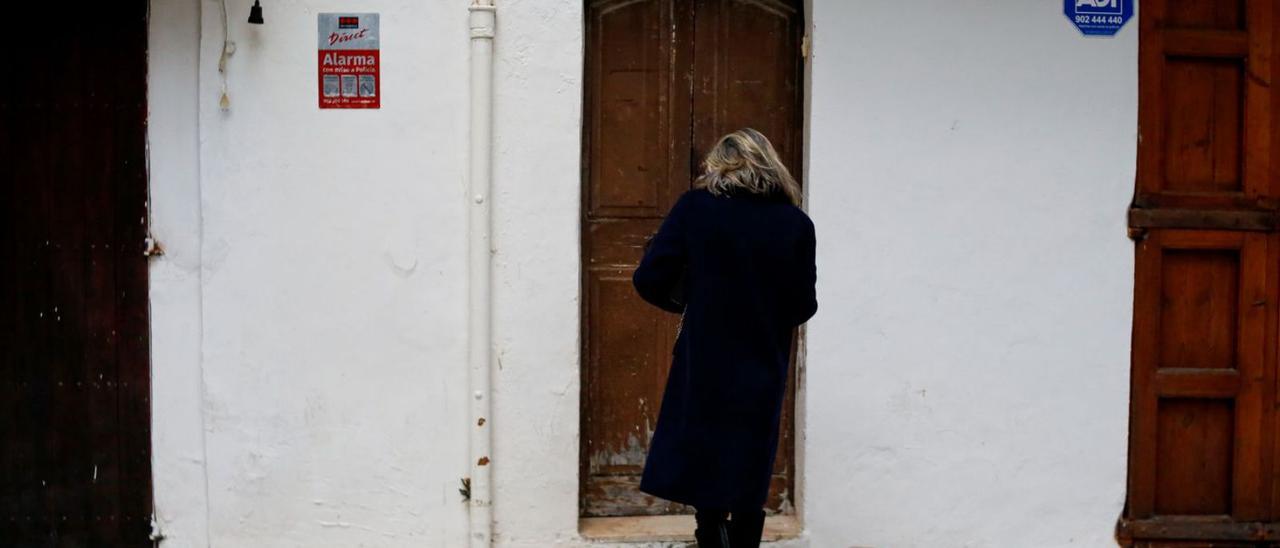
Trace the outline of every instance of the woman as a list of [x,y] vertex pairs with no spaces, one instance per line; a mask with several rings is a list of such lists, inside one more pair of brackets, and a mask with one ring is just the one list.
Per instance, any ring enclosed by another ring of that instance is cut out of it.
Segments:
[[759,546],[763,528],[765,503],[777,447],[779,420],[785,391],[793,329],[815,314],[815,237],[813,224],[800,208],[801,190],[767,139],[754,129],[742,129],[723,137],[708,154],[694,189],[682,194],[650,242],[632,280],[640,296],[653,305],[683,315],[673,351],[673,361],[639,489],[648,494],[695,507],[699,546],[741,548]]

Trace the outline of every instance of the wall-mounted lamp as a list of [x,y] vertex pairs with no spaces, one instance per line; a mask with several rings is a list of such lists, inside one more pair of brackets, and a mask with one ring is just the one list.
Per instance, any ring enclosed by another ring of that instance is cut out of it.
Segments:
[[263,24],[264,22],[262,8],[260,4],[260,0],[255,0],[254,4],[251,8],[251,12],[248,19],[248,23],[253,24]]

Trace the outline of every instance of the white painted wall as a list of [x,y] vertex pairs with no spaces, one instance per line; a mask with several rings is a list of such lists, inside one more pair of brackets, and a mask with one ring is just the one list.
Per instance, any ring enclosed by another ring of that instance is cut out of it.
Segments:
[[199,76],[199,43],[200,5],[198,0],[152,1],[150,16],[148,92],[149,96],[148,133],[151,231],[165,252],[151,261],[150,276],[153,483],[157,528],[175,546],[207,546],[208,533],[204,433],[202,410],[203,391],[201,370],[202,338],[200,238],[200,150],[196,83]]
[[[1113,39],[1085,39],[1061,16],[1059,3],[1000,0],[968,12],[952,2],[814,0],[808,183],[811,212],[819,229],[820,311],[808,328],[801,507],[811,546],[1106,546],[1123,496],[1132,246],[1125,237],[1124,214],[1132,186],[1136,108],[1136,23]],[[217,0],[165,0],[152,3],[150,142],[153,229],[167,252],[152,265],[155,482],[159,526],[168,546],[460,546],[467,518],[456,487],[467,470],[465,215],[467,0],[362,0],[345,4],[264,1],[267,25],[247,26],[249,0],[229,0],[230,37],[239,46],[226,67],[231,110],[218,110],[222,12]],[[580,0],[498,0],[494,189],[494,452],[496,540],[502,546],[581,546],[576,528],[579,385],[579,141],[583,8]],[[381,12],[384,105],[378,111],[321,111],[315,107],[315,15],[319,10]]]
[[579,392],[580,143],[583,19],[582,0],[496,0],[499,7],[495,48],[494,247],[494,327],[496,369],[494,377],[494,461],[495,541],[501,545],[539,547],[573,542],[577,537],[578,500]]
[[818,229],[819,313],[809,324],[807,361],[806,520],[814,546],[1113,546],[1112,533],[1124,496],[1133,245],[1126,237],[1125,212],[1134,187],[1137,21],[1112,39],[1085,38],[1061,15],[1061,2],[994,1],[977,3],[814,0],[809,176],[810,209]]
[[[153,36],[175,51],[152,45],[153,106],[162,106],[164,127],[151,127],[153,167],[181,173],[172,180],[157,168],[152,173],[157,235],[169,253],[154,266],[156,481],[161,530],[174,546],[458,546],[465,535],[465,508],[456,489],[466,469],[465,280],[463,185],[467,34],[465,4],[454,1],[370,1],[339,4],[264,2],[266,26],[245,25],[251,1],[229,0],[230,37],[239,47],[226,66],[231,110],[219,111],[218,56],[222,48],[223,20],[220,1],[153,2]],[[319,111],[316,105],[316,13],[321,10],[380,11],[383,55],[382,109],[374,111]],[[204,448],[189,427],[202,414]],[[198,166],[198,185],[190,181],[192,163]],[[202,464],[203,483],[191,471]]]

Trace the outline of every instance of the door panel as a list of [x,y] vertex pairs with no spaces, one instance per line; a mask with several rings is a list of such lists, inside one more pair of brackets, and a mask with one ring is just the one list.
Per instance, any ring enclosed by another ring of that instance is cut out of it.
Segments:
[[699,158],[724,134],[743,127],[753,127],[769,137],[793,174],[799,179],[801,166],[799,140],[803,126],[799,95],[803,67],[798,52],[803,35],[802,18],[798,7],[775,0],[707,0],[699,3],[695,68],[693,142]]
[[[0,475],[0,545],[149,546],[151,506],[147,292],[145,140],[146,92],[146,2],[134,1],[77,7],[60,13],[54,25],[16,25],[7,31],[11,43],[28,45],[9,60],[10,85],[0,86],[0,280]],[[49,15],[38,9],[36,15],[10,14],[13,21],[38,21]]]
[[687,50],[692,12],[688,3],[674,0],[617,0],[590,2],[587,7],[586,86],[584,124],[584,179],[583,396],[581,465],[583,514],[589,516],[670,513],[677,508],[636,490],[656,419],[678,318],[645,304],[631,288],[631,273],[638,264],[645,239],[656,230],[666,212],[689,183],[687,119],[689,115],[689,69]]
[[1263,468],[1264,422],[1270,418],[1263,401],[1268,392],[1264,352],[1267,325],[1274,308],[1274,279],[1269,278],[1272,238],[1266,234],[1217,231],[1153,230],[1138,246],[1139,279],[1135,291],[1133,430],[1129,515],[1138,518],[1173,515],[1229,515],[1244,521],[1263,516],[1264,487],[1258,482]]
[[1273,0],[1153,0],[1143,3],[1140,16],[1139,123],[1137,191],[1130,214],[1130,231],[1137,243],[1135,270],[1128,502],[1117,533],[1122,543],[1137,546],[1264,546],[1280,540],[1276,447],[1277,305],[1280,289],[1280,236],[1277,230],[1277,144],[1277,65],[1273,62],[1279,1]]
[[[658,310],[641,301],[631,287],[631,275],[640,260],[645,239],[654,232],[678,196],[689,189],[702,153],[722,134],[749,124],[773,138],[789,167],[798,171],[800,163],[800,12],[790,2],[743,0],[596,0],[587,2],[583,154],[583,379],[581,471],[583,516],[678,513],[690,510],[640,493],[637,489],[665,384],[678,317]],[[793,473],[793,388],[789,390],[779,455],[769,505],[775,511],[789,508]]]
[[1275,208],[1277,194],[1271,169],[1275,150],[1272,141],[1275,93],[1272,89],[1275,3],[1271,0],[1154,0],[1143,4],[1140,16],[1140,129],[1137,206],[1142,207]]
[[587,136],[585,150],[587,212],[588,218],[661,218],[687,183],[687,158],[676,147],[682,140],[683,120],[688,116],[687,65],[675,57],[683,52],[676,47],[679,35],[687,35],[687,9],[674,0],[614,0],[593,2],[588,5],[587,69],[593,77],[587,81],[586,106]]
[[[695,158],[701,158],[722,135],[744,127],[753,127],[768,137],[795,178],[802,181],[800,136],[803,130],[801,86],[803,68],[799,50],[803,34],[803,20],[798,3],[786,3],[775,0],[707,0],[698,4],[695,39],[692,133]],[[790,504],[794,473],[794,403],[797,374],[793,351],[788,388],[784,401],[778,452],[768,506],[778,510]]]

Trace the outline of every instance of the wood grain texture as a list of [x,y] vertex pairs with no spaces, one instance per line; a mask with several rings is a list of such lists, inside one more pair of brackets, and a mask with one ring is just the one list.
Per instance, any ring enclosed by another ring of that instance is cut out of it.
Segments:
[[1242,29],[1245,19],[1245,0],[1168,0],[1166,11],[1167,15],[1166,22],[1171,27],[1183,29]]
[[[151,499],[147,268],[145,256],[147,183],[145,165],[146,69],[146,2],[133,1],[85,6],[59,13],[57,25],[16,25],[6,37],[15,43],[40,44],[11,59],[8,74],[20,75],[20,82],[0,87],[0,241],[0,429],[0,545],[79,546],[149,546]],[[36,20],[10,13],[15,20]]]
[[1276,97],[1273,53],[1274,0],[1213,3],[1156,0],[1144,3],[1140,15],[1139,117],[1140,133],[1136,205],[1144,207],[1170,207],[1236,209],[1254,207],[1275,208],[1277,195],[1273,164],[1274,149],[1271,145]]
[[1117,530],[1120,543],[1131,546],[1270,546],[1279,540],[1274,525],[1280,521],[1280,462],[1277,457],[1277,301],[1280,296],[1280,235],[1277,231],[1277,163],[1280,151],[1273,137],[1280,122],[1275,106],[1280,88],[1272,55],[1277,49],[1278,0],[1154,0],[1143,3],[1140,15],[1138,176],[1130,226],[1137,238],[1132,354],[1128,502]]
[[[800,176],[802,109],[800,44],[804,19],[797,0],[592,0],[587,2],[583,148],[583,380],[580,508],[584,516],[668,514],[692,511],[636,491],[662,396],[678,318],[647,305],[636,296],[629,280],[641,256],[645,239],[654,232],[678,196],[690,188],[702,155],[720,135],[748,125],[769,135],[796,176]],[[768,507],[775,511],[790,511],[794,490],[794,366]]]

